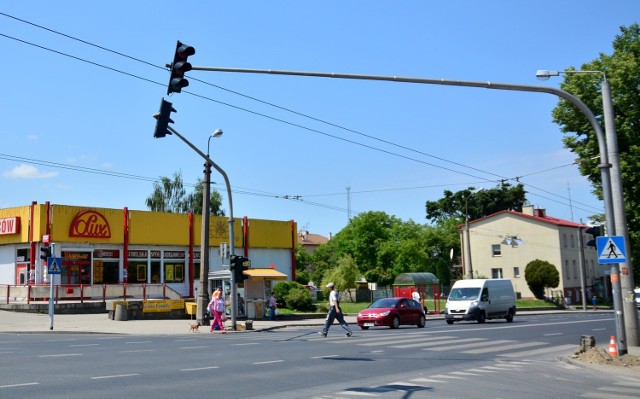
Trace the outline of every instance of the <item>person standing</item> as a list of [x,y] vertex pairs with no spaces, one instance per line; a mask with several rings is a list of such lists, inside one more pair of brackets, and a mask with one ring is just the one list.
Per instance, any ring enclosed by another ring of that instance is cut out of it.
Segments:
[[325,322],[324,326],[322,330],[319,334],[326,338],[330,326],[333,324],[334,319],[338,320],[338,321],[341,326],[346,332],[346,337],[351,337],[352,332],[347,323],[345,322],[343,314],[339,304],[339,299],[337,293],[334,288],[334,283],[330,282],[326,287],[330,289],[329,300],[329,310]]
[[213,321],[211,325],[210,332],[213,332],[217,324],[222,334],[226,333],[222,319],[222,315],[226,309],[226,305],[224,297],[222,293],[222,289],[219,287],[213,292],[212,299],[209,304],[208,307],[210,311],[213,316]]
[[592,299],[593,310],[596,311],[597,309],[597,296],[595,295],[593,295],[591,299]]
[[276,316],[277,302],[273,290],[270,294],[268,305],[270,310],[270,320],[276,320]]
[[420,303],[420,295],[418,291],[414,288],[412,292],[412,299],[419,303]]

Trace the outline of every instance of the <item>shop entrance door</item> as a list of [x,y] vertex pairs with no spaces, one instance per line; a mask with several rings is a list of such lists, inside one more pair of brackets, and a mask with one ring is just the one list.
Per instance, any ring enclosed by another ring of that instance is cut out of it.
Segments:
[[65,285],[91,284],[91,252],[85,252],[63,251],[62,254],[61,280],[61,284]]

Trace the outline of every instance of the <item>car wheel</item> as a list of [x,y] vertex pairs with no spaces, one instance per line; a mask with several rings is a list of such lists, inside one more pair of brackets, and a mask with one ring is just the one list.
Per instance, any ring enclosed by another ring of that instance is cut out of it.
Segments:
[[446,320],[447,324],[451,325],[455,322],[453,320]]
[[478,320],[477,320],[479,324],[485,323],[486,319],[485,313],[481,311],[478,317]]
[[511,310],[509,310],[507,315],[506,317],[506,321],[510,323],[513,322],[514,314],[513,316],[513,311]]
[[370,328],[367,326],[361,326],[359,327],[363,330],[367,330]]
[[394,329],[398,329],[400,325],[400,321],[398,317],[399,316],[394,316],[393,321],[392,319],[392,323],[390,327],[390,328]]
[[420,318],[417,324],[418,327],[420,328],[424,328],[426,324],[426,319],[424,315],[420,315]]

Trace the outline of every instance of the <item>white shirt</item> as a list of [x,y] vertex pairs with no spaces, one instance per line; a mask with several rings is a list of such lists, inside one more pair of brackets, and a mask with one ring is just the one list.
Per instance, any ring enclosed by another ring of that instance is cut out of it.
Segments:
[[330,307],[335,306],[335,305],[338,300],[337,296],[337,292],[334,290],[333,289],[330,293],[329,298],[329,305]]
[[420,302],[420,294],[416,291],[412,293],[412,299],[418,302]]

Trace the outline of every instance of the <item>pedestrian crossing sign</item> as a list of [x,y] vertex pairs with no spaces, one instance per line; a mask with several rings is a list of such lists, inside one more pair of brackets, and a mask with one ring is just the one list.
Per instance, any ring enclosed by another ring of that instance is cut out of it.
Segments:
[[626,251],[624,243],[624,236],[601,236],[596,238],[596,245],[598,256],[598,260],[599,264],[622,263],[626,262]]
[[47,260],[48,270],[48,274],[61,274],[61,258],[48,257]]

